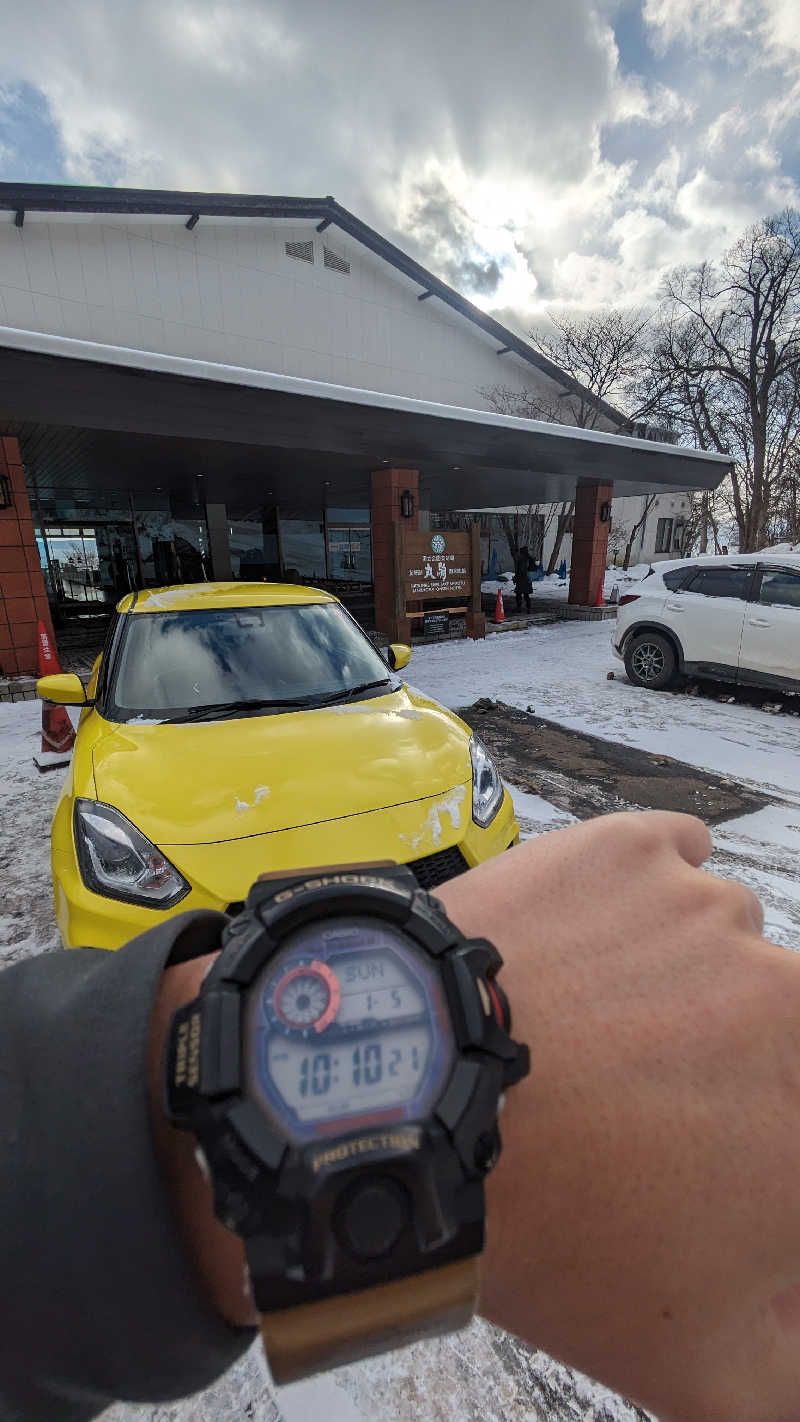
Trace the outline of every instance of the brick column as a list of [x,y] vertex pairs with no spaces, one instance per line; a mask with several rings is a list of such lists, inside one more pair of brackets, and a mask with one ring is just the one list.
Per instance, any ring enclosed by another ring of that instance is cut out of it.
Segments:
[[[392,640],[408,642],[410,638],[410,626],[407,619],[397,619],[395,607],[395,580],[393,534],[393,525],[402,523],[409,530],[418,531],[419,475],[418,470],[386,467],[371,473],[371,522],[375,620],[376,630],[384,633]],[[415,510],[411,519],[403,519],[400,510],[400,495],[408,489],[414,497]]]
[[48,601],[36,541],[18,440],[14,437],[0,437],[0,474],[6,477],[10,486],[11,507],[0,509],[0,671],[5,677],[20,674],[34,675],[38,674],[37,621],[43,621],[55,645]]
[[580,480],[576,492],[571,567],[568,601],[572,604],[594,606],[606,569],[609,522],[599,520],[601,507],[612,500],[613,487],[611,483],[594,483]]

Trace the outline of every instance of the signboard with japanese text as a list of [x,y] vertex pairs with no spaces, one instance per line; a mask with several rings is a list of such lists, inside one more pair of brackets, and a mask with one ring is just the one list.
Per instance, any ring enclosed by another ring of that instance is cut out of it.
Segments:
[[401,571],[405,601],[457,598],[467,604],[472,596],[472,538],[468,531],[409,532],[404,535]]

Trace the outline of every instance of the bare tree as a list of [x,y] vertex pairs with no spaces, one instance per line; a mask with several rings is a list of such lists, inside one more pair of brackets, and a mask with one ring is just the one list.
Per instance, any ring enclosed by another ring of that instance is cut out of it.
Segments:
[[526,546],[534,556],[540,557],[544,530],[544,518],[537,503],[519,508],[511,512],[504,512],[499,515],[502,528],[508,543],[515,567],[520,549]]
[[643,528],[656,500],[656,495],[645,496],[639,518],[634,523],[630,531],[625,547],[622,567],[626,572],[629,567],[634,543],[638,532]]
[[[540,419],[591,429],[611,423],[600,402],[628,402],[630,393],[644,387],[642,371],[646,356],[649,318],[638,311],[610,308],[578,318],[548,312],[550,330],[529,330],[530,343],[551,362],[565,372],[577,385],[549,391],[518,389],[503,384],[478,391],[497,413]],[[548,560],[547,573],[552,575],[558,563],[563,539],[574,515],[574,501],[565,501],[551,507],[550,519],[556,518],[555,541]],[[639,417],[636,410],[630,419]]]
[[[718,263],[676,270],[666,281],[666,315],[655,341],[648,396],[651,410],[667,410],[700,447],[730,454],[735,464],[729,487],[731,512],[738,528],[740,550],[750,551],[762,548],[792,476],[800,427],[800,213],[789,210],[778,217],[763,220],[751,227]],[[707,543],[708,526],[700,542]]]
[[627,403],[630,392],[636,389],[646,355],[649,317],[636,310],[608,308],[579,318],[548,312],[549,330],[529,330],[528,338],[536,350],[569,376],[575,384],[544,391],[499,384],[479,391],[496,412],[534,418],[591,429],[611,422],[600,402]]

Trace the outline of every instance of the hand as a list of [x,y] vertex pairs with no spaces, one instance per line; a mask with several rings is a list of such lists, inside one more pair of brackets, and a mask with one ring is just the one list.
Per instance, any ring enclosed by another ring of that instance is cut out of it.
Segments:
[[502,980],[512,1005],[513,1032],[531,1045],[532,1074],[509,1094],[501,1123],[505,1153],[488,1182],[489,1219],[482,1310],[493,1321],[643,1403],[665,1422],[788,1422],[800,1413],[800,958],[763,940],[761,908],[749,891],[699,870],[711,847],[707,829],[689,817],[656,812],[608,816],[528,843],[441,887],[437,895],[465,934],[489,936],[505,958]]

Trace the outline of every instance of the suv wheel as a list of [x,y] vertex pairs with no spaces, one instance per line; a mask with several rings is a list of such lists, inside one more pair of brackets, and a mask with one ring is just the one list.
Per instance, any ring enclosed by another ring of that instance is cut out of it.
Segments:
[[628,678],[636,685],[650,689],[665,689],[673,682],[677,669],[677,658],[673,647],[668,639],[655,632],[641,632],[630,639],[625,650],[624,661]]

